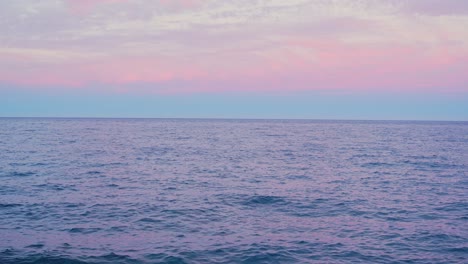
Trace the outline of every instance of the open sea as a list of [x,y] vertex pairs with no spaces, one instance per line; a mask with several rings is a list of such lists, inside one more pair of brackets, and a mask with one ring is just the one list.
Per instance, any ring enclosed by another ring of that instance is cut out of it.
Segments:
[[82,119],[0,118],[0,264],[145,263],[468,263],[468,122],[358,121],[276,120],[132,119]]

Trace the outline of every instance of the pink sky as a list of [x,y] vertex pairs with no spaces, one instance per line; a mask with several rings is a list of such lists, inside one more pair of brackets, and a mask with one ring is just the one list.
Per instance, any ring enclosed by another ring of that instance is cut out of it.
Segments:
[[5,1],[0,3],[0,14],[2,18],[0,56],[0,82],[35,89],[58,87],[62,89],[82,89],[97,84],[106,92],[183,93],[238,91],[282,92],[310,90],[351,92],[356,91],[401,91],[447,93],[468,93],[468,1],[387,0],[337,1],[322,0],[258,1],[223,1],[177,0],[173,1],[79,0],[45,1],[24,0],[20,1]]

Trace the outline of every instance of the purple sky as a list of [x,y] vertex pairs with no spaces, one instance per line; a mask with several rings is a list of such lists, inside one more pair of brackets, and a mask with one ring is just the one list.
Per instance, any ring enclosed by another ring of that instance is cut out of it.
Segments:
[[[174,0],[16,0],[0,2],[0,95],[4,94],[3,99],[19,90],[25,98],[37,94],[53,96],[72,96],[77,93],[84,93],[89,97],[105,95],[114,96],[198,96],[204,94],[230,97],[232,93],[257,96],[261,105],[262,95],[295,96],[318,93],[330,97],[336,96],[356,98],[366,94],[381,96],[392,94],[394,98],[409,96],[426,96],[446,98],[445,104],[450,104],[450,98],[467,101],[468,88],[468,0],[278,0],[262,1],[232,0],[226,1]],[[16,114],[8,109],[0,107],[0,115]],[[458,112],[457,116],[467,117],[466,113]]]

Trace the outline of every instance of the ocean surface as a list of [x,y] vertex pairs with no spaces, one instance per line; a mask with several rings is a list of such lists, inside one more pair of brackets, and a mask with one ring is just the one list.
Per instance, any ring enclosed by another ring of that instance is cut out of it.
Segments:
[[361,263],[468,263],[468,122],[355,121],[155,119],[56,119],[0,118],[0,264],[42,263]]

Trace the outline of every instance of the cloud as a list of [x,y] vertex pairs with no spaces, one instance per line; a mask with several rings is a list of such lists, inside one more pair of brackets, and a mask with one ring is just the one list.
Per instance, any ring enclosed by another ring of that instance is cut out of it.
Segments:
[[419,14],[428,15],[468,15],[468,1],[462,0],[408,0],[404,2],[404,10],[415,13]]
[[125,4],[124,6],[128,7],[134,5],[142,7],[145,6],[150,9],[155,7],[158,9],[162,9],[171,11],[192,9],[199,6],[204,2],[201,0],[156,0],[149,2],[122,0],[63,0],[69,8],[72,13],[79,14],[88,14],[98,7],[103,5],[118,4]]
[[107,4],[123,3],[129,1],[127,0],[63,0],[65,3],[69,8],[72,13],[79,14],[85,14],[90,12],[95,8],[100,5]]
[[[41,1],[19,0],[0,3],[0,20],[4,26],[0,27],[4,45],[0,49],[0,81],[31,86],[60,85],[67,89],[77,89],[100,83],[109,91],[123,89],[128,91],[141,89],[149,93],[152,86],[155,92],[170,90],[177,92],[248,90],[276,91],[287,90],[343,90],[438,89],[442,92],[449,90],[465,90],[468,48],[467,15],[436,15],[426,10],[423,1],[329,0],[252,1],[236,0],[229,1],[167,0],[150,1],[106,0],[95,1],[83,0]],[[445,7],[448,11],[457,7],[450,0]],[[80,15],[70,15],[70,10],[75,13]]]
[[[308,37],[287,40],[278,47],[255,53],[223,53],[210,56],[203,54],[193,55],[188,58],[182,56],[174,57],[166,55],[134,56],[117,57],[101,55],[89,58],[80,58],[78,54],[58,52],[55,60],[50,60],[52,53],[28,50],[22,52],[23,60],[10,58],[8,67],[1,68],[0,81],[31,86],[63,86],[67,89],[83,89],[98,83],[102,89],[111,92],[166,93],[229,92],[241,91],[262,92],[324,91],[328,92],[363,91],[420,91],[436,91],[443,93],[466,92],[468,65],[468,53],[456,47],[427,47],[400,45],[373,45],[351,44],[339,41],[327,40],[317,40]],[[21,51],[11,51],[7,53],[20,55]]]

